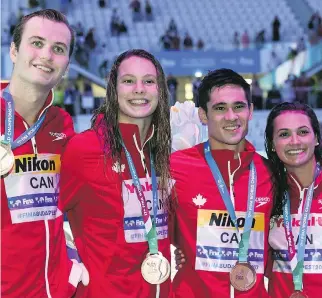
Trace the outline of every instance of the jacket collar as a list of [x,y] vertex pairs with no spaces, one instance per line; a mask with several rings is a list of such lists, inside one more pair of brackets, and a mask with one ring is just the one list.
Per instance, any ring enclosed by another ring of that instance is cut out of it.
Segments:
[[142,151],[146,151],[148,148],[147,144],[149,140],[153,137],[154,133],[154,125],[151,125],[151,126],[148,131],[147,135],[143,144],[141,144],[141,139],[139,130],[138,126],[134,124],[120,123],[119,122],[119,127],[122,137],[124,143],[129,152],[133,152],[132,150]]
[[[297,174],[291,173],[287,173],[287,177],[288,183],[290,190],[291,190],[296,193],[296,192],[298,193],[302,190],[306,190],[310,187],[304,187],[296,175]],[[322,167],[321,170],[319,174],[314,181],[315,189],[321,184],[322,180]]]
[[[301,203],[303,204],[307,195],[308,187],[304,187],[294,173],[290,174],[289,172],[287,175],[287,179],[289,188],[289,192],[290,196],[292,213],[297,211],[302,212]],[[319,196],[322,192],[322,171],[321,171],[316,179],[315,178],[314,185],[314,191],[313,198],[315,198]]]
[[[227,185],[229,184],[229,176],[233,176],[233,180],[237,179],[247,170],[249,170],[250,164],[252,162],[255,152],[255,147],[251,143],[246,140],[245,147],[244,151],[240,152],[236,159],[234,150],[211,150],[212,155],[217,164],[220,171]],[[200,153],[204,156],[204,147],[202,142],[199,146]]]
[[[127,149],[130,153],[134,151],[147,151],[148,149],[147,143],[151,140],[155,132],[154,125],[152,124],[148,131],[147,135],[145,139],[144,144],[141,144],[141,140],[138,126],[134,124],[119,123],[119,129],[124,143]],[[104,113],[98,115],[94,125],[95,129],[96,130],[102,146],[104,149],[104,132],[107,128],[106,129],[106,124],[104,120]]]

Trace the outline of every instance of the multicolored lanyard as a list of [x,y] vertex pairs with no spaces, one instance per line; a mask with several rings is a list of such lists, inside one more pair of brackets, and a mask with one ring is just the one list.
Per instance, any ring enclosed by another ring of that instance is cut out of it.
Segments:
[[[253,162],[250,165],[250,172],[248,186],[248,193],[247,212],[245,218],[245,223],[243,232],[241,236],[241,240],[239,244],[239,251],[238,262],[247,262],[248,258],[248,252],[251,230],[254,214],[256,195],[257,176],[256,169]],[[239,233],[237,218],[234,207],[231,200],[229,193],[223,178],[217,165],[211,154],[210,146],[208,141],[204,143],[204,151],[206,160],[210,168],[225,205],[230,216],[238,233]]]
[[33,137],[34,137],[41,126],[46,116],[48,108],[44,111],[42,115],[36,122],[17,138],[14,141],[14,121],[15,115],[14,102],[9,90],[9,86],[7,86],[2,95],[6,103],[6,107],[5,130],[5,137],[4,142],[11,145],[11,149],[14,149],[22,145],[28,141]]
[[158,207],[158,198],[157,181],[154,163],[153,156],[150,150],[151,177],[152,182],[153,202],[153,209],[154,217],[152,221],[147,205],[147,202],[144,194],[142,188],[140,181],[131,156],[129,152],[123,143],[122,145],[124,149],[131,175],[135,188],[136,194],[141,206],[143,220],[147,236],[148,243],[149,247],[149,251],[152,255],[158,253],[158,243],[156,231],[156,219]]
[[286,202],[283,208],[283,212],[284,226],[287,242],[288,248],[288,255],[292,271],[293,276],[293,280],[295,291],[302,291],[303,287],[303,280],[304,258],[306,241],[306,237],[308,222],[309,217],[313,198],[314,188],[314,183],[316,178],[320,172],[320,168],[318,164],[315,170],[315,174],[313,183],[309,186],[305,202],[304,207],[303,213],[301,219],[297,252],[295,247],[294,238],[292,231],[291,216],[290,199],[289,192],[285,193]]

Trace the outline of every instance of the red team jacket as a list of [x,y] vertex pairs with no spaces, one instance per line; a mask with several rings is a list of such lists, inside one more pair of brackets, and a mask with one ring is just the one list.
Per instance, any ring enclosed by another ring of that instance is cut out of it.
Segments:
[[[308,219],[308,225],[305,252],[304,264],[303,287],[304,293],[310,297],[315,298],[322,297],[322,289],[321,285],[322,275],[322,172],[315,181],[315,188],[310,215]],[[283,222],[283,215],[275,220],[270,233],[269,242],[273,250],[272,256],[273,262],[272,271],[269,282],[269,293],[271,298],[279,298],[290,297],[294,288],[290,266],[287,255],[287,242]],[[299,232],[300,220],[302,216],[302,212],[308,189],[303,187],[297,180],[293,174],[293,178],[289,175],[290,194],[291,202],[292,230],[294,237],[297,250],[297,244]],[[300,199],[302,203],[300,205]]]
[[[172,153],[171,164],[178,200],[178,205],[173,225],[174,233],[173,241],[178,247],[182,248],[186,256],[186,264],[177,273],[173,282],[174,297],[196,298],[225,297],[230,298],[230,290],[229,273],[237,260],[239,239],[235,229],[231,225],[229,215],[216,185],[211,171],[204,157],[203,143],[192,148]],[[257,172],[257,182],[255,212],[249,250],[249,259],[257,272],[257,280],[254,288],[244,293],[234,290],[236,297],[251,297],[256,298],[268,296],[264,286],[264,271],[266,264],[268,252],[268,237],[272,200],[270,175],[263,158],[255,152],[255,148],[248,142],[244,152],[240,152],[240,160],[234,158],[234,152],[229,150],[213,150],[212,154],[222,174],[228,189],[234,196],[236,214],[240,228],[243,227],[248,195],[249,165],[253,159]]]
[[[50,106],[44,122],[34,138],[23,145],[13,150],[15,157],[15,165],[13,171],[6,178],[1,177],[1,297],[16,298],[36,298],[51,297],[59,298],[70,297],[74,292],[82,271],[78,266],[73,265],[67,257],[65,239],[62,227],[63,216],[57,209],[59,190],[57,186],[60,173],[60,156],[66,142],[74,133],[72,120],[70,116],[60,108],[52,106],[52,94],[51,92],[43,108]],[[26,130],[26,124],[21,116],[15,112],[14,140]],[[1,138],[4,138],[5,124],[5,102],[1,97]],[[7,84],[1,84],[1,89],[5,88]]]
[[[74,137],[69,143],[64,154],[62,162],[61,189],[59,207],[60,211],[68,211],[68,217],[79,254],[90,275],[90,284],[86,287],[80,284],[75,297],[83,297],[98,298],[102,297],[127,298],[156,297],[156,286],[148,284],[141,275],[141,265],[148,251],[148,244],[144,236],[144,227],[140,204],[135,193],[127,161],[123,151],[122,151],[120,163],[114,162],[103,152],[102,138],[93,130],[89,130]],[[151,181],[146,176],[143,165],[144,161],[150,174],[150,160],[147,142],[141,148],[138,126],[129,124],[119,124],[125,145],[130,152],[143,188],[150,211],[152,207],[152,192]],[[170,244],[168,233],[167,215],[164,211],[162,199],[159,197],[158,215],[159,223],[157,227],[159,250],[170,261]],[[161,285],[161,297],[165,298],[169,296],[170,280]],[[138,149],[134,142],[134,135],[137,139]]]

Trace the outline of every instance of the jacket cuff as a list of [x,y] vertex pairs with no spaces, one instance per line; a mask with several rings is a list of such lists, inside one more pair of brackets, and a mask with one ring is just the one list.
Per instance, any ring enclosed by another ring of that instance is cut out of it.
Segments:
[[76,288],[78,284],[81,279],[82,275],[82,268],[79,263],[73,261],[73,262],[69,277],[69,283],[75,287]]

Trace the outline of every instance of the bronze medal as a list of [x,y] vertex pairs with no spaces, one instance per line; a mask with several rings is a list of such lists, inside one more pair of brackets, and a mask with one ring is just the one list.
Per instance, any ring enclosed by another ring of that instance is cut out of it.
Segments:
[[169,261],[164,257],[163,256],[161,252],[156,253],[158,254],[152,254],[148,253],[146,257],[141,266],[141,272],[143,277],[148,283],[153,284],[160,284],[167,280],[169,278],[171,269]]
[[256,281],[256,272],[254,268],[250,263],[246,262],[237,262],[235,266],[232,269],[230,273],[230,282],[233,287],[238,290],[244,292],[249,290],[255,285]]
[[291,294],[290,298],[309,298],[306,294],[301,291],[295,291],[295,292]]

